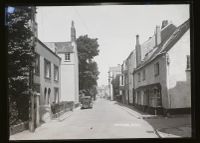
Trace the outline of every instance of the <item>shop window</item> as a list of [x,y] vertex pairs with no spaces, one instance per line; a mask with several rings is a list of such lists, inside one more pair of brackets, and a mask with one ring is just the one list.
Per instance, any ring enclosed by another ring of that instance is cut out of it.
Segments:
[[156,107],[161,106],[161,92],[159,88],[155,88],[154,90],[154,94],[155,104]]

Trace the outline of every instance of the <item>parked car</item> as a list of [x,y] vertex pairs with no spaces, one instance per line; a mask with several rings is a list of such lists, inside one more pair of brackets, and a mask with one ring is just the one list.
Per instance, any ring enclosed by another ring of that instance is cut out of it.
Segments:
[[93,106],[93,102],[91,96],[83,96],[81,99],[81,109],[92,108]]

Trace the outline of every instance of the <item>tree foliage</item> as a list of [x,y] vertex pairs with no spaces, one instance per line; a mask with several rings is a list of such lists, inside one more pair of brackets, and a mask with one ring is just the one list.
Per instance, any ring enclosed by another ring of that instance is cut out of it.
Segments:
[[90,38],[86,35],[83,36],[80,36],[77,40],[77,45],[79,61],[79,90],[82,91],[86,91],[91,95],[96,95],[97,91],[96,92],[96,87],[99,73],[97,64],[94,60],[93,62],[93,58],[99,54],[98,46],[99,47],[97,40],[99,39],[92,39]]
[[15,9],[16,10],[12,13],[8,13],[8,11],[6,11],[6,18],[8,46],[8,92],[10,109],[10,124],[16,124],[17,121],[22,120],[27,120],[28,117],[26,116],[28,111],[29,96],[27,95],[29,79],[29,74],[30,70],[32,70],[31,66],[34,60],[34,55],[33,32],[32,32],[30,23],[34,12],[32,8],[33,7],[27,7],[23,6],[25,7],[14,7]]

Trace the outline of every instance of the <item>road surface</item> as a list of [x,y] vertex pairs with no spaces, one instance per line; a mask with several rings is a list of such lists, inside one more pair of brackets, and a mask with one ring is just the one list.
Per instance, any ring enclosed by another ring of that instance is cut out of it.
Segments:
[[158,138],[153,129],[151,125],[148,124],[145,120],[137,118],[128,112],[126,111],[126,107],[122,107],[113,101],[109,101],[104,99],[97,99],[94,104],[92,109],[77,109],[72,112],[68,113],[61,118],[53,120],[38,127],[34,133],[28,131],[24,131],[20,133],[11,136],[9,140],[31,140],[46,139],[44,140],[53,139],[100,139],[123,138]]

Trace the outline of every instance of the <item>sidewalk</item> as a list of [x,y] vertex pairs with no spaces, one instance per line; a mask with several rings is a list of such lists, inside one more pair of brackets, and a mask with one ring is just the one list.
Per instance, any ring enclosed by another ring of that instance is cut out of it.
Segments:
[[174,115],[169,117],[165,117],[160,115],[150,115],[146,113],[144,113],[140,111],[134,107],[129,105],[125,105],[121,103],[116,102],[113,104],[117,104],[120,105],[122,109],[126,110],[127,112],[139,119],[142,119],[149,123],[155,130],[157,134],[160,138],[167,138],[191,137],[191,115],[189,114],[178,115]]
[[161,115],[153,115],[146,113],[143,112],[139,110],[133,106],[128,105],[117,102],[114,104],[117,104],[121,106],[122,107],[126,107],[131,110],[128,110],[132,112],[130,113],[134,113],[134,117],[135,116],[139,119],[150,119],[157,118],[155,119],[162,118],[164,117]]
[[[10,140],[28,140],[43,139],[43,138],[46,134],[46,130],[57,128],[62,122],[63,121],[67,118],[71,116],[73,113],[73,111],[68,111],[66,112],[57,118],[52,119],[49,121],[40,125],[40,126],[35,129],[35,132],[30,132],[29,130],[25,130],[23,131],[10,136]],[[74,110],[78,110],[76,107]]]

